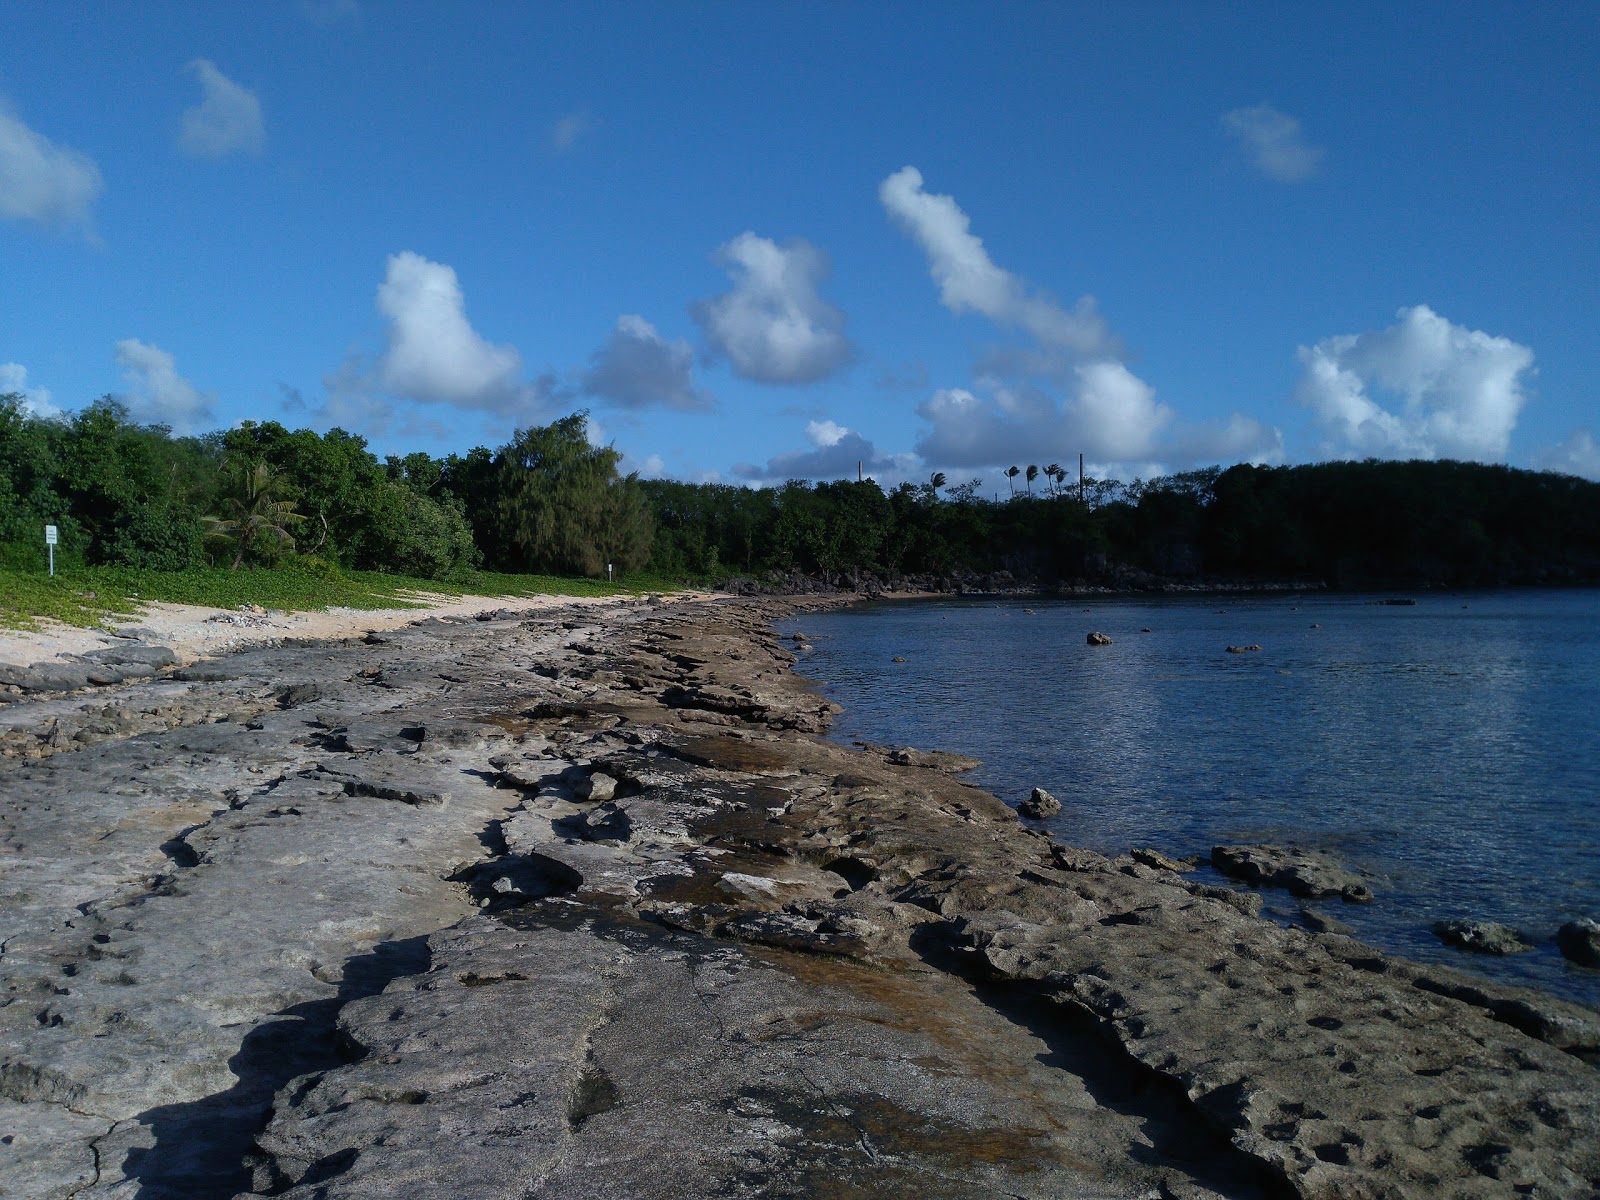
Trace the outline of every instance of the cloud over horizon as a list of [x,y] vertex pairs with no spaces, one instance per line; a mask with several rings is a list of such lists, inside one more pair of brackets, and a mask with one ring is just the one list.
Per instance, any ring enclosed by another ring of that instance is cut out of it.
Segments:
[[376,365],[377,380],[386,390],[407,399],[490,411],[521,418],[548,400],[549,385],[530,386],[522,381],[522,357],[513,345],[496,346],[477,334],[467,317],[463,292],[454,269],[408,250],[388,257],[385,278],[376,293],[376,308],[388,320],[388,346]]
[[858,470],[882,484],[893,484],[920,474],[923,466],[915,454],[882,453],[863,435],[830,419],[809,421],[804,432],[811,449],[774,454],[764,465],[738,464],[733,469],[734,476],[746,482],[761,486],[778,485],[793,479],[822,480],[838,479],[855,480]]
[[1012,463],[1049,461],[1082,453],[1106,464],[1147,464],[1156,459],[1187,461],[1218,448],[1263,461],[1281,459],[1282,441],[1279,431],[1235,412],[1226,423],[1185,425],[1172,408],[1156,399],[1155,389],[1125,366],[1122,343],[1087,295],[1069,310],[1019,276],[994,263],[954,197],[926,192],[920,171],[908,166],[885,178],[878,192],[887,213],[923,250],[943,304],[953,313],[978,313],[1002,329],[1019,329],[1030,336],[1029,345],[996,345],[981,352],[973,368],[974,386],[940,388],[916,408],[928,427],[914,445],[928,467],[978,471]]
[[27,368],[18,362],[0,363],[0,394],[16,394],[22,396],[22,407],[25,412],[35,417],[49,419],[62,415],[62,410],[53,404],[51,391],[45,387],[28,385]]
[[822,298],[817,289],[830,271],[826,254],[800,238],[780,244],[747,231],[719,248],[716,258],[734,280],[734,290],[691,306],[690,313],[702,329],[712,355],[726,357],[736,374],[753,381],[776,384],[802,384],[826,378],[853,361],[855,350],[845,334],[846,317],[842,311]]
[[1325,151],[1306,143],[1300,121],[1265,103],[1233,109],[1221,118],[1222,129],[1240,148],[1252,165],[1263,175],[1278,182],[1287,183],[1302,182],[1318,174]]
[[197,157],[220,158],[236,152],[261,154],[265,143],[265,128],[260,102],[255,94],[227,77],[209,59],[193,60],[187,67],[199,78],[203,94],[200,103],[186,109],[183,114],[179,145],[184,152]]
[[1534,464],[1537,469],[1554,471],[1600,481],[1600,445],[1589,428],[1578,428],[1566,440],[1535,455]]
[[91,207],[105,186],[96,162],[83,153],[55,143],[27,126],[5,101],[0,98],[0,217],[59,227],[81,224],[87,229],[91,226]]
[[1385,458],[1460,458],[1487,461],[1503,461],[1520,411],[1525,404],[1524,376],[1533,373],[1534,351],[1509,339],[1455,325],[1424,304],[1398,310],[1396,324],[1386,329],[1330,337],[1297,351],[1305,371],[1295,390],[1296,400],[1310,408],[1332,451]]
[[716,406],[711,394],[693,386],[694,351],[683,338],[667,342],[645,318],[631,313],[620,316],[606,342],[592,354],[589,369],[582,375],[581,386],[583,393],[610,400],[625,408],[661,407],[683,412],[708,411]]
[[169,425],[175,434],[184,435],[200,431],[214,421],[213,406],[216,396],[201,392],[177,372],[174,355],[154,345],[132,337],[115,342],[115,360],[130,391],[123,396],[132,416],[142,423]]

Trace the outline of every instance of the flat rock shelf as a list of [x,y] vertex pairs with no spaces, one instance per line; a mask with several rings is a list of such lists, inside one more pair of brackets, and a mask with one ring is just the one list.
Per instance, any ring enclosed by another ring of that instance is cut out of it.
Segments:
[[1600,1185],[1600,1017],[1582,1007],[1385,956],[1349,938],[1264,922],[1253,893],[1189,882],[1159,853],[1113,859],[1053,842],[959,775],[972,760],[902,747],[843,748],[821,739],[834,709],[794,676],[771,622],[820,601],[725,601],[438,620],[352,640],[265,647],[93,691],[18,699],[0,712],[0,1195],[35,1198],[712,1197],[1593,1197]]

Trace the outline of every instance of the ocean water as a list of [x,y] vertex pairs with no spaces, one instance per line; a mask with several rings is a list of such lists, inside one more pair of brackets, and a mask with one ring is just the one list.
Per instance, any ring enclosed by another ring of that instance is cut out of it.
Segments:
[[[1600,590],[1406,593],[1415,605],[1382,605],[1396,596],[1322,594],[885,602],[785,621],[779,633],[803,630],[814,640],[797,668],[844,708],[831,737],[962,751],[985,760],[968,778],[1015,805],[1042,786],[1064,803],[1048,827],[1062,841],[1110,853],[1148,846],[1182,857],[1225,843],[1289,842],[1324,851],[1366,875],[1378,898],[1370,905],[1315,902],[1365,941],[1411,958],[1444,962],[1503,982],[1527,984],[1600,1008],[1600,972],[1568,964],[1555,948],[1554,932],[1566,919],[1600,916]],[[1532,952],[1497,959],[1445,947],[1429,931],[1433,921],[1466,916],[1512,924],[1537,942]],[[1292,922],[1303,902],[1271,888],[1262,892],[1270,915]],[[1092,629],[1113,637],[1110,647],[1085,644]],[[1251,644],[1261,651],[1230,655],[1226,646]]]

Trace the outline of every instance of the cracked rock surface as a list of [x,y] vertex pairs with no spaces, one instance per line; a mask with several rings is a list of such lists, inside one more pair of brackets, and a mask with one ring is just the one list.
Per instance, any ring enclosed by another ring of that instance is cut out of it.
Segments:
[[[832,710],[793,675],[769,625],[793,603],[731,601],[420,623],[380,637],[250,651],[88,696],[16,701],[4,709],[0,773],[0,1195],[44,1198],[894,1196],[963,1197],[1591,1197],[1600,1185],[1600,1017],[1543,996],[1393,959],[1336,934],[1284,929],[1258,918],[1259,897],[1189,883],[1155,850],[1113,859],[1052,843],[960,776],[972,760],[905,747],[848,749],[820,740]],[[1305,864],[1270,862],[1254,847],[1263,880],[1301,883]]]

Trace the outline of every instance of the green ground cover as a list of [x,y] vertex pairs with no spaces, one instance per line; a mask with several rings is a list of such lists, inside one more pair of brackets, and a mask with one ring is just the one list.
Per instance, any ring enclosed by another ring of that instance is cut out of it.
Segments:
[[114,567],[70,566],[51,577],[44,572],[0,567],[0,627],[31,629],[42,617],[81,627],[94,627],[136,617],[143,604],[161,602],[199,605],[231,609],[247,603],[284,611],[305,611],[330,606],[370,609],[420,606],[423,596],[453,598],[466,595],[512,598],[542,595],[585,596],[629,595],[672,588],[663,579],[637,574],[616,585],[590,579],[474,571],[447,582],[376,572],[324,570],[194,568],[176,572]]

